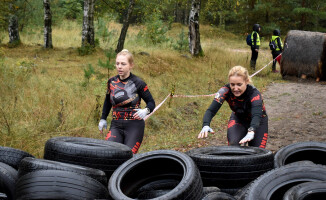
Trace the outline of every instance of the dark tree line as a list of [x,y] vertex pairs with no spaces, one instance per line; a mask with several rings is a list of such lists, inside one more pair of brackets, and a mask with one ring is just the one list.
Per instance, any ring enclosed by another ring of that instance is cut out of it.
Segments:
[[94,21],[106,14],[111,14],[117,17],[118,21],[123,24],[120,35],[116,51],[123,49],[124,43],[129,25],[135,23],[145,23],[149,16],[153,13],[157,13],[161,20],[168,23],[176,22],[188,25],[189,29],[189,51],[194,55],[199,55],[202,51],[200,44],[199,24],[208,24],[221,28],[219,29],[239,33],[244,33],[250,31],[253,24],[258,23],[263,27],[262,31],[262,35],[270,34],[272,30],[276,28],[281,29],[283,33],[293,29],[326,32],[326,1],[322,0],[72,0],[68,1],[60,0],[53,1],[49,0],[43,0],[43,10],[40,6],[39,1],[25,0],[0,0],[0,28],[8,28],[10,43],[15,44],[20,44],[19,32],[27,25],[31,24],[44,26],[44,46],[47,48],[53,48],[51,26],[59,21],[63,17],[69,20],[77,20],[81,19],[83,25],[81,46],[86,45],[95,46],[94,39]]

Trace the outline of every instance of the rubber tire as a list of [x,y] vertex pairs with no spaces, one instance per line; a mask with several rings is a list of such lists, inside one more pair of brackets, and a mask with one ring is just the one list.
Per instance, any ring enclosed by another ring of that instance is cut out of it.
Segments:
[[326,195],[326,181],[322,181],[324,182],[308,182],[299,184],[293,187],[286,192],[283,197],[283,200],[313,200],[311,199],[318,200],[325,199]]
[[8,198],[6,194],[2,193],[0,193],[0,200],[8,200]]
[[205,147],[193,149],[185,153],[193,159],[200,171],[204,186],[215,186],[221,189],[221,191],[233,194],[244,186],[266,172],[274,168],[274,154],[269,150],[256,147],[232,146],[213,146],[209,147]]
[[275,168],[283,166],[290,163],[298,161],[307,160],[311,161],[316,164],[319,164],[326,165],[326,143],[320,142],[314,142],[308,141],[306,142],[300,142],[288,145],[278,150],[275,154],[274,160],[274,164]]
[[39,199],[56,199],[69,200],[92,199],[100,198],[105,199],[110,199],[108,191],[104,185],[94,179],[90,178],[90,177],[73,172],[64,171],[60,170],[42,170],[38,171],[34,171],[19,178],[16,185],[16,200],[23,200],[30,199],[28,200]]
[[9,147],[6,147],[0,146],[0,162],[1,162],[5,163],[9,165],[17,170],[18,170],[20,161],[24,158],[27,157],[35,157],[27,152],[17,149]]
[[299,184],[304,182],[315,181],[326,181],[326,166],[321,165],[317,165],[307,164],[302,163],[298,165],[294,163],[292,164],[286,165],[272,170],[262,175],[255,180],[246,191],[245,200],[265,200],[282,199],[286,191],[292,187]]
[[122,164],[112,175],[109,181],[109,192],[113,199],[118,200],[129,200],[137,198],[138,194],[137,191],[143,186],[151,182],[161,180],[172,179],[176,180],[180,183],[166,194],[162,196],[155,198],[155,200],[199,200],[202,198],[203,190],[202,180],[201,180],[199,171],[192,159],[190,157],[183,153],[171,150],[157,150],[135,155],[132,159],[131,159]]
[[123,163],[127,160],[133,157],[133,153],[129,147],[123,144],[115,142],[90,138],[76,137],[56,137],[48,140],[45,145],[44,155],[44,159],[52,160],[67,163],[90,167],[90,168],[99,169],[105,172],[108,179],[109,179],[113,172]]
[[170,190],[176,187],[179,183],[179,181],[172,179],[161,179],[163,180],[158,180],[151,182],[148,183],[139,188],[137,191],[138,194],[149,191],[158,190]]
[[236,200],[236,198],[231,195],[227,193],[221,192],[213,192],[211,193],[210,193],[203,197],[202,200]]
[[170,192],[172,190],[154,190],[150,191],[145,191],[139,194],[138,193],[137,199],[152,199],[157,198],[166,194]]
[[6,194],[8,200],[10,200],[14,198],[14,194],[16,185],[15,184],[17,180],[18,176],[18,173],[16,169],[5,163],[0,162],[0,192]]
[[41,170],[60,170],[74,172],[76,173],[85,175],[90,177],[98,181],[104,185],[107,186],[108,182],[106,175],[102,170],[87,167],[78,165],[71,164],[48,160],[43,159],[39,159],[28,157],[26,158],[25,158],[21,161],[20,166],[18,170],[18,178],[28,173]]
[[217,192],[221,192],[221,190],[217,187],[212,186],[210,187],[203,187],[203,196],[205,196],[210,193]]

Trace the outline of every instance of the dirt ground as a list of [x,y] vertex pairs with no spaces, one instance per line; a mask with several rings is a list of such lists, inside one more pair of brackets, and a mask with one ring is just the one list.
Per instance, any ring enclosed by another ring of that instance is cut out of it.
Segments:
[[274,152],[287,145],[298,142],[311,141],[326,142],[326,86],[325,82],[318,82],[307,80],[298,79],[289,83],[276,83],[269,85],[267,89],[263,94],[264,101],[269,118],[269,139],[266,148],[271,150]]
[[[312,80],[294,79],[286,83],[274,83],[268,86],[266,91],[263,92],[264,103],[269,117],[269,136],[266,148],[270,150],[274,153],[283,147],[293,143],[307,141],[311,141],[326,142],[326,82],[316,82]],[[224,144],[216,144],[215,140],[212,145],[226,145]]]

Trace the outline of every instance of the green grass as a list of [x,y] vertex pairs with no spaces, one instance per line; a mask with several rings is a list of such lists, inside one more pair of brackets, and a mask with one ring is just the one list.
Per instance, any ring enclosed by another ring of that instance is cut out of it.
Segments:
[[[107,77],[99,74],[107,74],[106,70],[97,65],[99,59],[105,60],[105,49],[115,48],[121,25],[112,23],[109,27],[116,31],[109,43],[100,43],[100,47],[91,55],[79,56],[77,50],[81,43],[80,32],[81,27],[71,22],[61,27],[53,27],[53,40],[54,50],[44,50],[39,44],[43,44],[41,32],[37,30],[33,34],[29,31],[21,32],[22,44],[16,48],[10,48],[6,45],[2,45],[0,51],[1,58],[0,65],[0,139],[0,145],[21,149],[41,158],[43,154],[44,144],[49,138],[59,136],[77,136],[104,139],[99,133],[97,126],[105,94]],[[148,85],[157,105],[175,88],[175,94],[201,95],[214,93],[227,82],[227,75],[230,68],[236,65],[249,66],[250,52],[243,36],[239,36],[207,26],[201,26],[201,41],[205,56],[198,58],[189,58],[187,52],[179,52],[173,49],[168,42],[161,45],[154,46],[136,38],[141,26],[131,26],[128,31],[125,47],[134,53],[136,65],[133,73],[141,77]],[[224,104],[219,112],[212,121],[212,128],[218,133],[206,139],[198,140],[197,136],[201,129],[202,119],[204,113],[212,101],[214,97],[197,97],[195,98],[174,98],[167,101],[146,121],[145,136],[139,152],[144,152],[159,149],[172,149],[180,151],[186,151],[192,148],[207,145],[208,140],[220,140],[222,135],[226,135],[226,128],[230,113],[228,105]],[[274,81],[281,81],[281,75],[270,73],[271,65],[253,78],[254,85],[263,92],[268,84]],[[266,42],[260,52],[256,68],[264,67],[272,58]],[[177,39],[182,27],[186,32],[188,28],[174,23],[172,30],[168,31],[168,37]],[[85,86],[84,70],[90,63],[98,73],[93,75]],[[7,36],[2,33],[3,43],[9,42]],[[150,56],[139,55],[141,51],[148,52]],[[116,75],[114,70],[110,75]]]

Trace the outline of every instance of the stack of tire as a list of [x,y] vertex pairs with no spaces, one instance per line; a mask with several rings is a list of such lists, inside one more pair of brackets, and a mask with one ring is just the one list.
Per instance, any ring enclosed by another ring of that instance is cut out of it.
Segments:
[[187,152],[186,152],[194,161],[199,169],[204,186],[215,186],[221,189],[221,191],[232,195],[258,177],[268,171],[274,168],[274,156],[272,152],[268,150],[256,147],[232,146],[213,146],[209,147],[204,147],[193,149]]
[[21,161],[18,173],[18,180],[16,184],[15,196],[17,200],[30,199],[69,199],[73,200],[88,199],[111,199],[107,186],[108,180],[112,174],[121,164],[130,159],[133,155],[130,148],[123,144],[108,141],[89,138],[77,137],[56,137],[48,140],[45,145],[44,152],[44,159],[25,158]]
[[307,200],[312,199],[317,200],[326,198],[326,143],[309,141],[307,142],[298,142],[284,147],[275,153],[274,161],[275,165],[274,169],[262,175],[239,191],[235,196],[237,199],[244,200],[274,200],[278,199],[289,200]]
[[14,198],[15,190],[15,185],[18,178],[18,170],[21,160],[26,157],[34,157],[34,156],[24,151],[17,149],[8,147],[4,147],[0,146],[0,199],[9,199],[9,200]]
[[110,179],[108,187],[112,198],[116,200],[137,199],[174,200],[201,200],[204,195],[204,190],[199,171],[192,159],[190,157],[183,153],[171,150],[156,150],[136,155],[131,159],[122,164],[113,174]]
[[60,162],[41,159],[29,158],[24,158],[21,162],[18,172],[18,180],[16,186],[15,196],[17,200],[32,199],[70,199],[74,200],[81,199],[90,199],[101,198],[110,199],[110,197],[106,186],[107,184],[107,178],[105,173],[100,170],[77,165],[69,164]]
[[218,146],[193,149],[185,153],[171,150],[157,150],[144,153],[133,156],[130,148],[122,144],[107,141],[88,138],[70,137],[59,137],[48,140],[45,146],[44,159],[37,159],[23,151],[7,147],[0,147],[0,199],[6,200],[41,199],[68,199],[75,200],[79,199],[116,200],[150,199],[159,200],[236,200],[274,200],[278,199],[293,200],[324,199],[326,195],[326,143],[316,142],[308,142],[296,143],[283,147],[273,155],[269,150],[252,147]]
[[76,137],[56,137],[48,140],[45,145],[44,152],[44,159],[84,166],[104,171],[109,179],[113,172],[123,163],[133,157],[133,153],[129,147],[123,144],[109,141],[90,138]]

